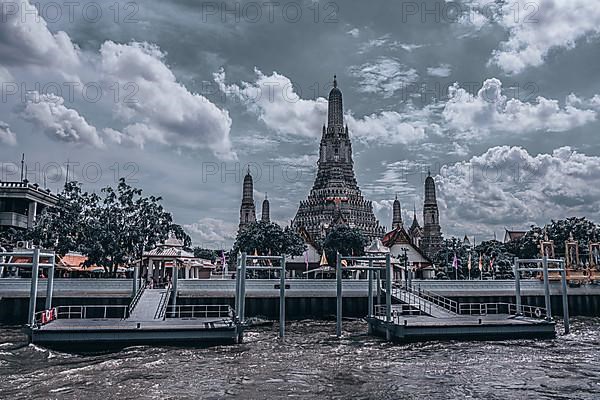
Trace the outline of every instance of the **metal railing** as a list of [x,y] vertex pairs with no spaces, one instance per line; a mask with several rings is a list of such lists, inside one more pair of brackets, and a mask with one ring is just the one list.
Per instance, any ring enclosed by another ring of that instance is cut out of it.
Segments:
[[432,303],[412,292],[398,289],[395,289],[391,291],[393,295],[405,303],[413,305],[426,314],[431,314]]
[[[424,313],[418,306],[417,304],[393,304],[392,307],[392,316],[411,315],[423,315]],[[374,316],[379,317],[385,317],[386,315],[387,307],[384,303],[380,305],[375,305],[374,310]]]
[[164,293],[161,297],[159,304],[155,313],[154,319],[157,319],[164,320],[166,316],[166,313],[171,293],[172,289],[172,285],[171,282],[169,282],[166,289]]
[[458,313],[458,303],[455,301],[427,290],[421,289],[420,286],[416,288],[410,286],[406,292],[414,294],[419,297],[437,306],[445,309],[449,311],[454,313]]
[[519,310],[517,305],[512,303],[461,303],[459,306],[459,314],[466,315],[481,315],[496,314],[521,315],[532,318],[543,319],[547,317],[547,311],[545,308],[541,307],[526,305],[521,305]]
[[167,318],[234,318],[234,312],[231,306],[227,305],[178,305],[174,306],[168,306],[166,313]]
[[[126,319],[128,315],[128,306],[124,305],[73,305],[71,306],[61,306],[55,307],[56,311],[56,319],[106,319],[113,318]],[[35,313],[35,322],[36,326],[42,326],[42,314],[46,312],[45,310]]]
[[131,315],[138,303],[145,289],[145,285],[141,284],[133,299],[132,300],[129,305],[129,314]]

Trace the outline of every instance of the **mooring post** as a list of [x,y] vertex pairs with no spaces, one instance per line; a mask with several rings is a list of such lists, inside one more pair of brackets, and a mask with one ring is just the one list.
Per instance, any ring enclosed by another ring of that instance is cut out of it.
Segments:
[[549,283],[548,268],[548,257],[544,256],[542,260],[543,270],[544,289],[545,293],[546,316],[546,320],[550,321],[552,319],[551,304],[551,299]]
[[240,307],[239,309],[240,289],[240,283],[241,261],[241,254],[238,253],[235,268],[235,290],[234,307],[236,315],[239,317],[239,313]]
[[285,255],[281,255],[281,260],[280,285],[280,325],[279,334],[280,338],[284,338],[285,334],[285,292],[286,270],[286,266]]
[[245,318],[245,289],[246,271],[246,267],[247,257],[246,253],[242,253],[241,260],[240,283],[240,305],[239,303],[240,308],[239,313],[240,319],[240,323],[244,324]]
[[138,289],[139,277],[139,266],[134,266],[133,270],[133,274],[132,279],[133,277],[132,288],[132,297],[135,297],[137,293]]
[[38,248],[33,249],[32,258],[31,283],[30,291],[29,310],[28,320],[29,326],[33,326],[35,321],[36,301],[38,284],[39,266],[39,254],[40,252]]
[[516,307],[516,311],[517,315],[522,315],[521,294],[520,285],[520,281],[519,262],[517,257],[515,257],[514,260],[513,270],[515,278],[515,287]]
[[373,265],[373,260],[369,260],[368,280],[368,313],[367,315],[370,319],[373,315],[373,286],[372,288],[373,280],[373,269],[372,271]]
[[563,311],[563,320],[564,324],[565,334],[570,334],[569,311],[567,287],[566,270],[566,265],[563,260],[561,271],[561,278]]
[[53,285],[54,281],[55,259],[55,255],[52,255],[49,260],[50,264],[50,267],[48,267],[48,274],[46,296],[45,309],[48,310],[52,308]]
[[173,284],[172,288],[173,292],[172,302],[173,310],[175,310],[175,307],[177,303],[178,285],[178,269],[176,264],[176,260],[174,260],[173,263],[173,275],[172,280]]
[[341,257],[339,253],[336,253],[336,296],[337,300],[336,321],[336,334],[339,338],[342,333],[342,276],[341,261]]
[[392,286],[391,263],[390,255],[389,252],[386,256],[386,313],[386,320],[389,324],[392,319],[391,306],[392,302],[391,301],[391,290]]
[[376,273],[377,282],[376,280],[377,301],[377,305],[381,305],[381,270],[377,270]]

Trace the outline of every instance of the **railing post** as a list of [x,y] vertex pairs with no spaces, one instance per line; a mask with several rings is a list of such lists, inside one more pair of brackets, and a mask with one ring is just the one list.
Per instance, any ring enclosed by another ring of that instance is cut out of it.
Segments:
[[173,273],[172,280],[173,284],[172,289],[172,299],[171,303],[174,308],[177,304],[178,284],[178,268],[176,262],[176,260],[173,260],[173,270],[172,275]]
[[516,314],[518,315],[522,315],[521,307],[521,301],[520,278],[520,273],[519,262],[517,257],[514,258],[513,270],[515,278],[515,286],[516,308]]
[[339,253],[336,253],[336,334],[339,338],[342,333],[342,278],[341,261],[341,257]]
[[370,319],[373,315],[373,286],[372,288],[373,280],[373,272],[372,268],[373,266],[373,261],[369,259],[369,263],[368,278],[368,311],[367,315]]
[[391,322],[391,284],[392,280],[391,271],[391,262],[390,255],[389,252],[386,256],[386,313],[386,320],[388,323]]
[[564,324],[565,334],[569,334],[570,330],[568,302],[567,284],[566,273],[566,265],[563,261],[561,271],[561,278],[563,311],[563,320]]
[[240,305],[239,307],[240,297],[240,286],[241,264],[241,254],[238,254],[237,259],[235,271],[235,275],[236,279],[235,284],[235,290],[234,307],[235,311],[239,318]]
[[32,262],[30,295],[29,304],[29,315],[28,322],[30,326],[33,326],[35,322],[35,318],[36,304],[38,283],[39,267],[39,254],[40,252],[38,248],[34,248],[32,256]]
[[550,321],[552,319],[551,304],[551,297],[549,284],[548,267],[548,257],[544,256],[542,260],[543,268],[543,276],[545,296],[546,314],[546,320]]
[[285,290],[286,270],[286,266],[285,255],[281,255],[281,260],[280,285],[280,324],[279,335],[282,339],[285,335]]
[[[138,289],[139,279],[139,270],[140,266],[136,266],[138,265],[134,266],[133,277],[132,292],[133,290],[132,296],[134,296],[135,297],[139,288]],[[141,265],[141,260],[140,263]]]
[[46,296],[45,309],[50,310],[52,307],[53,288],[54,280],[55,261],[55,257],[56,256],[52,255],[49,261],[51,266],[48,269],[48,274]]
[[247,257],[246,253],[242,253],[241,262],[242,266],[241,264],[240,289],[240,323],[244,323],[245,319],[245,289],[246,271],[246,267]]
[[377,287],[376,286],[377,293],[377,305],[381,305],[381,270],[377,270],[376,273],[377,283],[376,281]]

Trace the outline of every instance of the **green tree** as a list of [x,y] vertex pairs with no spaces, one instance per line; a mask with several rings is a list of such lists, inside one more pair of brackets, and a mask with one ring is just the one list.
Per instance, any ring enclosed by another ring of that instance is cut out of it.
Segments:
[[[198,247],[194,247],[193,249],[194,257],[210,260],[214,263],[216,261],[217,255],[217,251],[209,249]],[[220,251],[219,254],[221,254]]]
[[[303,239],[294,231],[288,227],[282,229],[277,223],[258,221],[248,225],[243,229],[239,231],[231,254],[235,255],[239,252],[245,252],[253,255],[255,251],[260,255],[288,255],[297,256],[302,254],[305,249]],[[234,261],[230,256],[230,262]]]
[[351,228],[344,225],[336,226],[328,233],[323,242],[323,248],[325,251],[328,262],[332,265],[336,262],[336,253],[339,253],[343,256],[353,255],[356,256],[360,256],[364,255],[364,250],[368,243],[367,239],[365,238],[360,230],[356,228]]

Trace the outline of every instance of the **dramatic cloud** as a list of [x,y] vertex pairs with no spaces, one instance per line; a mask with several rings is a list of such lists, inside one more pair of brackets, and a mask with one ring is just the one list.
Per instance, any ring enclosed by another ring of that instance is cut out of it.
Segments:
[[0,143],[2,143],[13,146],[17,144],[16,134],[10,130],[10,126],[6,123],[2,121],[0,121]]
[[366,63],[359,66],[353,66],[349,68],[350,74],[359,79],[360,91],[367,93],[376,93],[386,97],[391,97],[397,91],[405,89],[408,85],[417,81],[418,77],[417,71],[413,68],[410,68],[395,59],[386,57],[380,57],[373,63]]
[[443,110],[442,114],[449,128],[454,129],[465,134],[475,136],[481,136],[493,131],[499,131],[519,133],[530,131],[542,131],[557,132],[566,131],[586,124],[596,119],[596,111],[589,109],[581,109],[574,106],[578,101],[580,105],[584,102],[575,96],[571,96],[567,99],[565,107],[561,108],[557,100],[548,99],[538,96],[533,104],[516,99],[510,99],[502,93],[502,83],[497,79],[493,78],[485,81],[476,95],[472,95],[466,90],[455,84],[449,88],[449,98]]
[[40,129],[50,137],[65,142],[90,145],[94,147],[104,147],[103,141],[98,134],[96,128],[88,123],[84,117],[79,114],[76,110],[68,108],[64,105],[64,98],[50,94],[41,94],[33,92],[23,107],[20,116],[26,121],[30,122]]
[[509,39],[500,44],[500,48],[495,51],[490,62],[499,66],[508,73],[519,73],[528,66],[541,66],[552,49],[559,48],[570,49],[576,47],[577,41],[588,35],[600,34],[600,8],[596,2],[585,0],[547,0],[540,2],[533,2],[526,0],[508,0],[500,7],[499,24],[509,30]]
[[[282,134],[296,136],[316,138],[321,136],[323,126],[327,117],[327,100],[321,97],[314,100],[304,100],[295,92],[294,87],[290,79],[276,72],[269,76],[258,70],[254,70],[257,76],[255,83],[244,82],[240,85],[234,84],[229,85],[225,83],[226,73],[222,70],[215,74],[215,80],[221,91],[241,101],[249,111],[253,113],[271,129]],[[345,118],[353,137],[364,143],[381,145],[413,142],[422,139],[425,135],[426,122],[413,122],[408,120],[408,116],[394,111],[384,111],[380,113],[368,115],[362,118],[357,118],[350,113],[346,114]]]
[[217,107],[203,96],[189,92],[182,84],[178,83],[173,73],[163,61],[164,55],[157,46],[145,43],[117,44],[108,40],[101,46],[101,70],[106,76],[124,87],[130,87],[133,92],[130,100],[118,102],[116,106],[118,114],[129,122],[134,122],[121,130],[125,137],[135,143],[142,145],[148,140],[171,146],[195,149],[209,148],[222,158],[233,158],[229,136],[232,121],[227,112]]
[[78,47],[71,42],[70,38],[63,30],[53,34],[48,30],[46,21],[38,15],[37,9],[26,0],[18,1],[0,0],[1,19],[0,28],[0,63],[4,65],[23,67],[31,65],[46,68],[50,66],[73,67],[79,64]]
[[572,215],[596,215],[600,210],[600,188],[596,183],[600,178],[600,157],[582,154],[568,147],[561,147],[548,154],[531,155],[521,147],[500,146],[491,148],[480,156],[473,157],[469,160],[443,167],[436,179],[438,186],[438,197],[443,208],[444,224],[455,230],[459,227],[468,228],[470,233],[487,229],[491,226],[502,228],[506,226],[516,226],[524,228],[533,223],[544,223],[553,218],[561,218]]
[[451,65],[447,64],[441,64],[435,67],[428,67],[427,70],[427,74],[431,76],[438,77],[446,77],[450,76],[452,70]]
[[193,240],[194,244],[207,248],[219,248],[231,245],[235,239],[238,227],[233,223],[228,222],[218,219],[206,217],[201,219],[194,223],[185,225],[183,227]]

